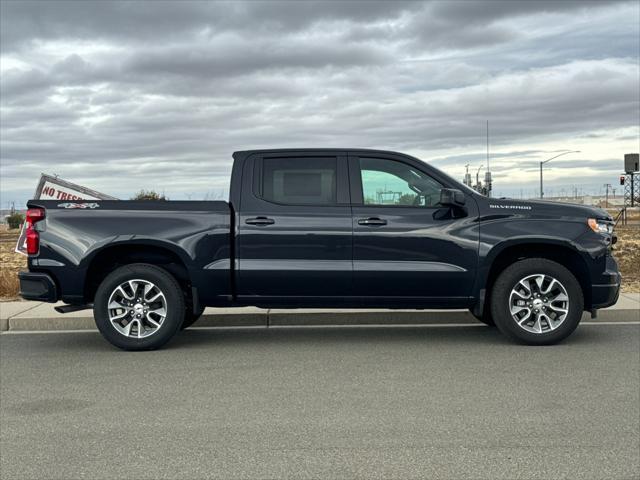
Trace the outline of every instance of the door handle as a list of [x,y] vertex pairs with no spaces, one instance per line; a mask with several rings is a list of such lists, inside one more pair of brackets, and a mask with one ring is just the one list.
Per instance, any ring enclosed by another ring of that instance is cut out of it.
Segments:
[[370,226],[379,226],[386,225],[387,221],[383,219],[376,217],[371,217],[369,218],[363,219],[359,219],[358,222],[359,225]]
[[271,225],[275,223],[275,220],[272,219],[267,217],[260,216],[260,217],[251,218],[245,219],[245,223],[250,225],[263,226]]

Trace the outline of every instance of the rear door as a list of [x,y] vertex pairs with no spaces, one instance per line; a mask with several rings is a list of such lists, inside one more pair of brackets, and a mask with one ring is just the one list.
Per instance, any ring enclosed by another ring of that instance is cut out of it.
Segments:
[[317,152],[254,154],[244,163],[242,195],[238,225],[238,297],[262,297],[262,301],[276,303],[280,299],[286,299],[289,306],[297,298],[301,305],[320,302],[328,297],[339,298],[351,295],[352,255],[352,224],[348,180],[347,155],[334,152]]
[[478,243],[477,213],[475,202],[469,197],[464,210],[455,210],[439,205],[440,191],[445,185],[443,179],[428,173],[422,162],[400,156],[368,153],[349,157],[353,206],[354,252],[354,295],[365,298],[377,304],[386,303],[408,306],[414,302],[426,305],[447,299],[447,306],[456,299],[465,304],[470,293],[476,275]]

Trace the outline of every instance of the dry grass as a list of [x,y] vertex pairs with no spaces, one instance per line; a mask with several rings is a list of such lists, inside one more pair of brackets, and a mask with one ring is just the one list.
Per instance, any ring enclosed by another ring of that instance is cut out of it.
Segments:
[[18,296],[19,286],[19,281],[16,272],[3,268],[0,272],[0,301],[4,301],[21,300]]
[[14,300],[18,299],[19,284],[17,274],[19,270],[26,269],[26,257],[22,255],[18,254],[14,251],[17,240],[19,234],[19,230],[8,230],[7,225],[0,225],[0,301]]
[[[626,219],[634,225],[637,226],[640,221],[640,208],[636,207],[632,208],[628,207],[626,211]],[[621,208],[609,208],[605,209],[615,220],[620,213]],[[621,225],[621,221],[619,224]]]
[[636,208],[632,209],[631,208],[627,209],[627,219],[630,220],[640,220],[640,209]]
[[614,248],[614,256],[616,259],[623,277],[622,292],[640,292],[640,228],[637,226],[628,226],[626,227],[617,227],[616,232],[618,236],[618,241]]
[[[26,257],[14,252],[19,230],[8,230],[6,225],[0,225],[0,301],[18,300],[19,285],[17,275],[18,270],[26,269]],[[616,231],[619,239],[614,251],[614,255],[618,261],[623,278],[622,291],[627,292],[640,292],[640,228],[636,226],[628,226],[626,227],[618,227]]]

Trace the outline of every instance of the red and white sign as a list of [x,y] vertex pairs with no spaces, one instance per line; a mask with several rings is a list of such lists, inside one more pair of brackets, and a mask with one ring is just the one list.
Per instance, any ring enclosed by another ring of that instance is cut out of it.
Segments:
[[[72,202],[86,200],[117,200],[117,198],[96,191],[58,178],[58,177],[42,174],[34,195],[33,199],[40,200],[58,200],[66,202]],[[26,256],[26,234],[25,225],[23,224],[21,233],[16,246],[15,251]]]
[[77,190],[53,182],[49,180],[47,180],[43,183],[40,195],[37,199],[46,200],[59,200],[66,201],[89,200],[96,200],[100,199],[99,197],[83,193]]

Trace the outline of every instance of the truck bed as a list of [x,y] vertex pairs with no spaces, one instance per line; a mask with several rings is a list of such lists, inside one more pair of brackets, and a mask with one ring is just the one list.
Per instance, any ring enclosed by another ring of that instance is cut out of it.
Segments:
[[119,260],[119,246],[140,244],[141,251],[157,250],[159,258],[163,252],[181,262],[187,270],[192,280],[212,287],[203,294],[215,301],[230,295],[231,207],[226,201],[109,201],[98,200],[67,202],[56,200],[30,200],[28,208],[45,208],[47,218],[37,226],[40,233],[40,255],[29,258],[30,271],[48,273],[59,282],[58,291],[63,293],[61,299],[69,303],[81,302],[91,281],[88,276],[102,257],[108,256],[110,262]]

